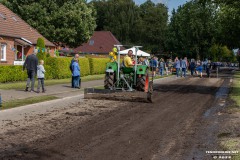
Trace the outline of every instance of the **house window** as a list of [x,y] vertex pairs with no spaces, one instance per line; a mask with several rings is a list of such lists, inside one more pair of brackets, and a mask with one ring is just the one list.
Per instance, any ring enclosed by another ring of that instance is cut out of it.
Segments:
[[16,48],[15,53],[15,61],[23,61],[24,53],[24,47],[20,45],[18,45],[13,48]]
[[6,61],[6,44],[1,44],[0,57],[1,55],[1,61]]
[[90,40],[89,45],[93,45],[94,44],[94,40]]

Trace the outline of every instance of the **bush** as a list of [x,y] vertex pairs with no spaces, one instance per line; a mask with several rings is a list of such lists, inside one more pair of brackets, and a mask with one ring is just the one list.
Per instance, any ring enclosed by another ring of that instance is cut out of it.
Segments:
[[106,63],[110,62],[109,61],[109,58],[89,58],[90,72],[91,75],[96,74],[101,74],[105,73],[106,67]]
[[[71,77],[70,66],[70,65],[72,58],[49,57],[48,57],[47,60],[47,65],[44,65],[45,71],[46,69],[45,79],[60,79],[69,78]],[[20,81],[24,81],[27,79],[27,75],[26,71],[22,72],[22,66],[0,66],[0,83],[11,82]],[[99,60],[95,58],[91,61],[93,62],[92,67],[96,68],[92,68],[92,72],[96,74],[100,73],[104,73],[105,68],[106,60],[102,59]],[[81,71],[81,76],[86,76],[90,74],[90,70],[89,59],[87,58],[79,58],[80,67]]]
[[42,61],[46,62],[46,50],[45,43],[43,38],[38,38],[37,42],[37,46],[39,50],[37,54],[38,60],[44,60]]
[[22,81],[27,79],[27,74],[25,70],[23,73],[22,68],[24,67],[20,66],[1,66],[0,69],[0,82],[2,83],[9,82]]
[[223,46],[215,44],[213,45],[209,48],[209,53],[210,57],[212,60],[213,61],[217,61],[232,62],[236,61],[236,57],[231,50],[228,49],[227,46]]
[[90,68],[89,59],[87,58],[79,58],[80,68],[81,72],[81,76],[85,76],[90,75]]
[[44,39],[40,37],[40,38],[37,39],[37,47],[41,48],[45,48],[45,44]]
[[[49,70],[48,72],[46,69],[46,73],[49,72],[48,76],[54,78],[52,79],[57,79],[70,78],[71,76],[70,65],[72,58],[58,58],[48,57],[47,62],[48,62]],[[87,58],[80,58],[79,60],[81,71],[81,76],[85,76],[90,74],[89,63],[89,62]]]

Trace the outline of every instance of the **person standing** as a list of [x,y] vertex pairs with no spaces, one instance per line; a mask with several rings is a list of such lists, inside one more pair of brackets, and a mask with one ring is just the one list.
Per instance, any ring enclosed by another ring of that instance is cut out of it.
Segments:
[[169,59],[168,66],[168,67],[170,74],[172,74],[173,64],[172,59]]
[[200,73],[200,78],[202,78],[202,74],[203,66],[202,62],[199,60],[198,59],[197,64],[196,73],[198,77],[198,73]]
[[37,93],[40,93],[40,87],[42,87],[42,93],[45,93],[44,80],[45,75],[43,74],[45,74],[45,70],[43,64],[44,66],[44,61],[42,60],[40,60],[40,63],[37,68],[37,72],[38,84]]
[[78,60],[79,59],[75,58],[72,64],[72,70],[73,84],[73,88],[79,88],[80,90],[80,69],[79,65]]
[[[74,61],[74,59],[78,59],[77,60],[79,59],[79,54],[75,54],[74,58],[72,59],[70,65],[70,70],[72,74],[73,72],[72,65]],[[74,87],[73,81],[73,77],[72,75],[71,86],[73,89]],[[82,83],[80,81],[82,80],[80,78],[79,83]]]
[[195,71],[196,63],[195,65],[195,60],[193,59],[192,58],[190,64],[191,76],[193,76],[193,74]]
[[212,69],[211,61],[209,59],[208,62],[206,64],[206,69],[207,77],[210,78],[211,69]]
[[176,72],[176,76],[179,77],[179,73],[181,65],[180,67],[180,59],[179,61],[178,57],[176,57],[174,62],[175,64]]
[[152,57],[152,59],[150,61],[150,68],[152,72],[152,75],[155,76],[156,76],[157,60],[156,61],[157,58],[156,57]]
[[30,81],[31,83],[31,90],[29,91],[34,92],[34,88],[35,80],[34,78],[37,72],[38,60],[37,56],[35,55],[38,53],[38,49],[34,49],[33,53],[30,55],[28,55],[24,63],[23,68],[23,72],[26,68],[27,70],[27,75],[28,75],[26,88],[25,91],[28,91],[28,89],[30,86]]
[[187,61],[187,58],[185,57],[181,62],[181,66],[182,70],[181,77],[183,76],[186,77]]
[[165,63],[163,59],[161,58],[159,62],[159,73],[162,77],[164,74]]

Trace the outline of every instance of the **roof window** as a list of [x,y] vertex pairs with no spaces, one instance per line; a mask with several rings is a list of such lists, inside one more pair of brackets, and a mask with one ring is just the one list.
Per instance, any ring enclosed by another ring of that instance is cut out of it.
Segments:
[[94,40],[90,40],[89,45],[93,45],[94,44]]
[[18,20],[17,21],[16,17],[13,16],[12,19],[17,22]]
[[5,21],[6,19],[6,18],[5,14],[0,13],[0,17],[2,17]]

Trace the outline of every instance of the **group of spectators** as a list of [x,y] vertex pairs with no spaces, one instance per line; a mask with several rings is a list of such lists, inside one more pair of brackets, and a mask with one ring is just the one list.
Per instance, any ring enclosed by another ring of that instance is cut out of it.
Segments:
[[191,72],[191,76],[193,76],[195,75],[200,77],[201,79],[203,76],[203,71],[205,70],[207,74],[207,77],[210,77],[211,70],[213,66],[213,65],[210,60],[203,61],[192,59],[189,61],[186,57],[182,58],[184,59],[176,57],[173,62],[171,59],[167,59],[166,62],[162,57],[158,62],[158,58],[156,57],[152,57],[149,62],[149,66],[152,71],[153,76],[157,76],[156,75],[158,72],[160,76],[164,76],[164,72],[166,72],[166,75],[171,74],[174,72],[176,72],[176,76],[179,77],[186,77],[186,74],[189,69]]

